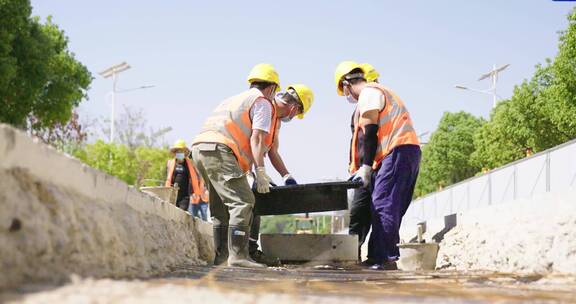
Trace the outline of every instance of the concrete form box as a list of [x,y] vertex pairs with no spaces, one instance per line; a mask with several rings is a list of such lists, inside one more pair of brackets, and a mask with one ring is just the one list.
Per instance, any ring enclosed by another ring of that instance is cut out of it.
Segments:
[[272,187],[269,193],[262,194],[255,191],[255,195],[256,203],[254,211],[257,215],[275,215],[292,214],[314,212],[333,211],[346,210],[348,207],[348,189],[361,187],[361,182],[328,182],[326,183],[302,184],[296,185]]
[[358,259],[358,237],[354,235],[334,234],[329,235],[313,234],[261,234],[261,238],[262,250],[267,256],[280,259],[283,262],[307,262],[311,261],[322,262],[356,262]]

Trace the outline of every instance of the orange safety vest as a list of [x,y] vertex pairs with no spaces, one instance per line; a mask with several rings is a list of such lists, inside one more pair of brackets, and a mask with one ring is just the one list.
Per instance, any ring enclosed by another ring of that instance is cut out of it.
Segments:
[[[205,188],[204,183],[202,179],[196,172],[195,168],[194,168],[190,159],[186,158],[185,161],[189,171],[189,181],[192,188],[192,193],[196,194],[191,200],[193,204],[198,204],[201,198],[203,199],[205,194]],[[165,183],[165,187],[172,187],[172,181],[176,163],[176,159],[171,159],[167,161],[167,178]],[[202,201],[208,202],[207,198]]]
[[[385,107],[379,112],[378,121],[378,132],[377,130],[378,142],[377,149],[372,167],[375,171],[383,159],[396,147],[403,145],[421,145],[418,138],[408,111],[403,102],[395,93],[381,84],[375,82],[366,84],[366,87],[376,88],[382,92],[382,97],[385,101]],[[354,118],[354,132],[351,147],[351,161],[349,169],[350,174],[354,173],[359,169],[360,165],[358,157],[358,149],[362,147],[357,147],[358,136],[360,127],[364,131],[364,126],[360,126],[359,119],[360,112],[356,110]]]
[[232,150],[238,161],[240,168],[244,171],[250,171],[254,162],[251,149],[250,140],[252,132],[252,121],[250,117],[250,110],[257,99],[262,98],[266,99],[272,106],[272,112],[270,132],[265,138],[264,144],[270,149],[273,143],[276,130],[277,118],[275,105],[262,94],[260,90],[253,88],[238,95],[229,98],[223,101],[206,121],[200,134],[194,140],[192,145],[203,143],[217,143],[226,145]]

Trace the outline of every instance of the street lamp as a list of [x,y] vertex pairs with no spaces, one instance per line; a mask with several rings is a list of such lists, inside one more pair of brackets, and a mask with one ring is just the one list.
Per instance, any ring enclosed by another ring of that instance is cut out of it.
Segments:
[[126,62],[122,62],[122,63],[112,66],[105,70],[99,73],[103,77],[106,79],[112,77],[113,81],[112,98],[111,123],[110,130],[110,143],[113,143],[114,139],[114,134],[115,112],[115,101],[117,90],[116,92],[117,78],[117,74],[118,74],[129,69],[131,67]]
[[428,144],[428,142],[423,142],[424,138],[424,136],[428,135],[431,132],[427,131],[422,133],[421,133],[417,135],[418,138],[422,146]]
[[490,77],[491,81],[491,87],[486,90],[480,90],[469,88],[465,86],[459,85],[453,86],[458,89],[473,91],[474,92],[492,95],[493,103],[493,108],[495,108],[497,103],[498,96],[496,93],[496,87],[498,76],[498,74],[508,67],[511,64],[506,64],[496,69],[496,65],[493,65],[493,69],[489,72],[485,74],[481,75],[481,77],[477,80],[480,81]]
[[141,86],[133,88],[120,90],[117,90],[116,93],[123,93],[137,90],[142,89],[154,88],[156,86],[154,85],[143,85],[145,86]]
[[[145,86],[133,87],[135,88],[124,89],[111,91],[106,94],[106,100],[108,100],[109,96],[112,95],[113,97],[113,101],[112,106],[115,107],[114,103],[115,95],[116,94],[121,94],[137,90],[144,89],[153,88],[156,86],[154,85],[143,85]],[[111,126],[111,130],[113,130],[112,127],[114,125],[114,109],[113,107],[112,113]]]

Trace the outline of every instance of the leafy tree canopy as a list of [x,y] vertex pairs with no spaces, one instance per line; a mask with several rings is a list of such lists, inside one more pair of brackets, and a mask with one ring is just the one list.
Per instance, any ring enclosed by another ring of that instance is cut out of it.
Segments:
[[34,117],[32,128],[50,127],[58,123],[64,124],[69,120],[72,114],[72,109],[79,104],[82,99],[86,97],[86,92],[92,80],[92,76],[85,66],[75,59],[75,55],[68,50],[68,40],[64,33],[50,18],[43,24],[35,17],[31,17],[31,6],[29,0],[0,0],[0,121],[20,127],[26,127],[26,119],[30,116]]

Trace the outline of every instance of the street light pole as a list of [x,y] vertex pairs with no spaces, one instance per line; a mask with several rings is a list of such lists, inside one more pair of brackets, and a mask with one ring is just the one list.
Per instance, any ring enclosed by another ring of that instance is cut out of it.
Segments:
[[125,62],[121,63],[113,66],[99,73],[99,74],[105,78],[112,77],[113,82],[112,97],[112,104],[110,128],[110,143],[114,143],[115,121],[115,105],[116,97],[117,89],[116,91],[117,85],[117,74],[118,74],[129,69],[131,67]]
[[115,123],[115,106],[116,92],[117,78],[117,74],[113,72],[113,88],[112,93],[111,118],[110,131],[110,135],[109,137],[110,143],[114,143]]
[[496,92],[496,87],[498,76],[498,74],[508,67],[511,64],[506,64],[496,69],[496,65],[493,65],[493,69],[488,73],[481,76],[478,80],[479,81],[483,80],[490,77],[491,83],[491,87],[487,90],[480,90],[469,88],[465,86],[459,85],[453,86],[458,89],[467,90],[471,91],[485,94],[492,95],[493,104],[492,108],[496,107],[498,100],[498,96]]
[[[492,86],[493,108],[497,107],[496,106],[497,102],[496,85],[498,76],[498,72],[496,72],[491,78],[492,82]],[[496,69],[496,65],[493,65],[493,71],[497,71]],[[506,68],[507,66],[503,67]]]

